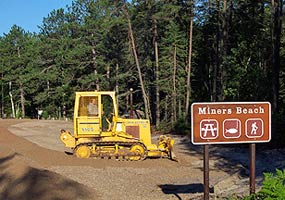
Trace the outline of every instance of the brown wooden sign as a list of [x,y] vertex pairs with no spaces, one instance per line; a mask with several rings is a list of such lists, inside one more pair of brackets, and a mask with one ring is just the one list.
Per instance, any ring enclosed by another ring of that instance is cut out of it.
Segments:
[[192,142],[194,144],[213,144],[242,143],[246,143],[269,142],[271,139],[271,106],[269,102],[213,102],[209,103],[193,103],[191,108]]

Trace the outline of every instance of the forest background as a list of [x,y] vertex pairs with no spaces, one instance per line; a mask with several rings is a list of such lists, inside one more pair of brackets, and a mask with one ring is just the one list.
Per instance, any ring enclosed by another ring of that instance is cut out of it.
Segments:
[[72,118],[75,91],[112,90],[118,94],[120,113],[125,115],[130,109],[130,97],[133,97],[133,107],[137,110],[141,110],[156,128],[165,131],[173,130],[189,132],[189,126],[191,119],[191,103],[196,102],[235,101],[270,101],[272,108],[272,131],[274,144],[285,145],[285,141],[282,137],[282,131],[285,127],[285,73],[285,57],[283,19],[283,0],[264,1],[241,0],[173,0],[118,1],[100,0],[73,0],[72,5],[51,12],[42,22],[39,33],[30,33],[15,24],[5,36],[0,37],[0,113],[2,118],[36,118],[38,111],[42,109],[44,118]]

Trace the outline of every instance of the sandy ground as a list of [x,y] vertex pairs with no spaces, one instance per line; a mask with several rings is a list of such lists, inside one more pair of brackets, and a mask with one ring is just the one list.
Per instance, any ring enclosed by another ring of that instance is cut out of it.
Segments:
[[[111,200],[118,200],[133,199],[146,200],[203,199],[203,155],[201,146],[193,146],[187,136],[172,136],[176,139],[175,152],[179,159],[179,163],[166,159],[148,159],[136,162],[111,160],[79,159],[71,155],[70,151],[60,142],[59,135],[62,128],[72,130],[72,122],[49,120],[0,120],[0,199],[6,200],[27,199],[46,199]],[[249,193],[248,148],[238,145],[224,146],[210,146],[210,173],[211,199],[226,199],[226,197],[247,195]],[[262,173],[268,171],[275,171],[275,168],[285,168],[285,155],[284,150],[259,151],[257,147],[256,175],[256,189],[258,190],[263,177]],[[156,134],[153,138],[153,143],[155,143]]]

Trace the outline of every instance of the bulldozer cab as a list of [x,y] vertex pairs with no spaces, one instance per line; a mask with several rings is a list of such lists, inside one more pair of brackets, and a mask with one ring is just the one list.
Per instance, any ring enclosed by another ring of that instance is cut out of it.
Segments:
[[112,121],[112,117],[118,115],[117,110],[117,106],[115,100],[115,92],[98,92],[76,92],[74,112],[74,137],[82,137],[99,136],[104,131],[110,131]]

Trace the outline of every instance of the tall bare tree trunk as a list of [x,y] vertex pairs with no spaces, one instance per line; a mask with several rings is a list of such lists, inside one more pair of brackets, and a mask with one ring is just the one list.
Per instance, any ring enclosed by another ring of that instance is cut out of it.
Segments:
[[190,104],[191,86],[191,79],[190,81],[191,75],[191,68],[192,50],[192,46],[193,28],[193,2],[192,5],[190,16],[189,33],[189,41],[188,58],[187,76],[186,93],[186,98],[185,115],[185,122],[187,123],[188,120],[187,119],[189,112]]
[[[223,0],[223,5],[222,14],[221,18],[222,18],[221,30],[218,30],[221,32],[220,43],[220,62],[221,60],[222,62],[225,57],[227,53],[226,43],[228,31],[227,33],[227,0]],[[219,96],[219,100],[224,100],[225,98],[224,92],[226,88],[226,79],[225,81],[226,74],[226,70],[224,64],[221,62],[220,63],[220,78],[219,76],[220,82],[220,87],[221,85]]]
[[159,77],[160,71],[159,67],[158,54],[158,44],[157,39],[158,35],[157,30],[157,22],[155,18],[154,20],[154,39],[155,57],[155,64],[156,70],[155,70],[156,88],[156,120],[156,127],[157,129],[160,125],[160,90],[159,81],[160,75]]
[[221,27],[220,18],[221,20],[220,13],[220,0],[216,0],[216,13],[217,11],[216,18],[217,29],[216,36],[216,40],[215,53],[214,58],[215,56],[215,61],[214,68],[215,66],[214,73],[214,77],[213,77],[215,82],[214,89],[215,90],[214,101],[218,101],[220,100],[222,88],[221,87],[221,54],[220,56],[221,48],[220,46],[221,42]]
[[[4,98],[4,86],[2,82],[1,84],[1,116],[2,118],[6,117],[5,111]],[[1,75],[1,79],[3,79],[3,72]]]
[[[178,99],[178,116],[181,117],[182,117],[182,103],[181,99]],[[184,115],[184,112],[183,113]]]
[[165,111],[164,120],[167,121],[169,120],[168,116],[168,112],[169,108],[167,107],[169,107],[168,100],[168,95],[166,95],[165,100],[164,109]]
[[[220,71],[221,73],[220,66],[220,28],[220,4],[220,0],[215,0],[215,4],[211,1],[209,0],[209,15],[211,16],[215,16],[216,18],[216,33],[213,39],[212,45],[211,58],[212,62],[210,64],[210,68],[209,73],[212,74],[211,81],[212,79],[212,84],[211,91],[212,89],[211,96],[211,101],[217,101],[219,97],[221,91],[220,78]],[[212,12],[215,8],[216,12]]]
[[123,8],[125,12],[127,17],[128,23],[129,36],[132,50],[134,57],[137,68],[139,79],[143,96],[145,111],[145,115],[147,119],[151,120],[150,105],[148,96],[145,90],[144,82],[142,76],[141,70],[138,57],[134,38],[132,28],[131,22],[128,11],[126,4],[125,4]]
[[15,118],[15,108],[13,99],[12,90],[12,83],[10,80],[9,85],[9,93],[11,104],[12,114],[12,118]]
[[[20,96],[21,108],[22,114],[21,112],[21,117],[24,118],[25,116],[25,104],[24,91],[22,83],[20,83]],[[19,60],[21,58],[21,54],[20,49],[21,48],[17,47],[18,56]]]
[[[210,48],[210,60],[209,65],[206,65],[208,78],[207,82],[205,84],[209,95],[210,101],[213,101],[214,95],[214,80],[212,74],[213,70],[214,72],[213,54],[213,50],[214,50],[213,46],[213,42],[212,42],[209,44]],[[212,16],[212,10],[213,4],[211,0],[208,0],[208,15],[211,16]]]
[[109,70],[111,70],[110,65],[107,65],[106,70],[106,77],[108,81],[108,90],[112,89],[111,88],[110,79],[110,75],[111,71]]
[[20,86],[20,96],[21,108],[22,114],[21,112],[21,117],[24,118],[25,116],[25,103],[24,90],[22,84]]
[[273,113],[277,113],[279,109],[278,103],[279,97],[279,89],[280,85],[279,81],[280,65],[280,42],[282,26],[281,19],[283,12],[282,14],[283,5],[282,0],[272,0],[272,11],[273,25],[272,40],[273,38],[272,44],[273,44],[272,48],[273,52],[272,63],[272,89],[273,93],[272,102],[272,107]]
[[173,120],[172,124],[173,123],[177,121],[177,113],[176,109],[177,105],[177,100],[176,83],[176,78],[177,62],[177,58],[176,60],[177,52],[177,48],[175,43],[174,45],[173,62],[173,76],[172,80],[173,84],[173,92],[172,96],[173,102],[173,106],[172,111],[173,109]]
[[[93,66],[94,76],[96,77],[95,82],[95,89],[99,91],[100,90],[99,83],[99,79],[97,77],[98,73],[96,60],[97,58],[97,56],[95,44],[96,43],[92,42],[92,56]],[[94,34],[92,34],[92,37],[94,37]]]
[[119,97],[118,93],[119,95],[119,76],[118,78],[119,74],[119,65],[117,62],[116,67],[116,80],[115,91],[117,95],[116,96],[117,107],[119,111],[119,100],[118,95]]

